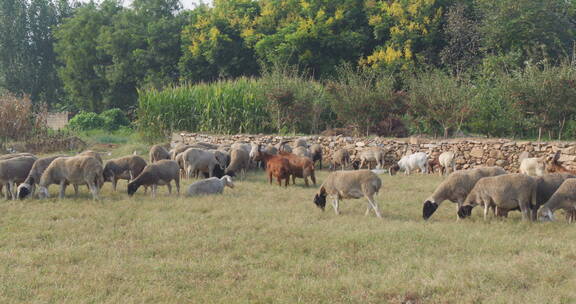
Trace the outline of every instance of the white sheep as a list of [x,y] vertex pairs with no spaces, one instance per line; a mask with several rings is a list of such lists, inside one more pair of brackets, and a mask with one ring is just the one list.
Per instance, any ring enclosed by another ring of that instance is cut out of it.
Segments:
[[331,173],[326,179],[315,196],[314,203],[324,211],[326,203],[326,197],[329,195],[333,197],[333,206],[336,214],[339,214],[339,200],[344,199],[351,198],[355,199],[365,197],[368,201],[369,206],[366,211],[365,215],[369,214],[370,210],[374,210],[378,218],[381,214],[378,205],[374,199],[374,194],[378,193],[381,187],[382,183],[381,179],[374,173],[368,170],[360,170],[358,171],[336,171]]
[[187,196],[209,195],[214,194],[221,194],[226,186],[234,189],[234,185],[230,176],[226,175],[221,178],[214,177],[195,182],[189,186],[187,192]]
[[438,158],[439,163],[440,167],[440,174],[443,175],[448,173],[450,171],[447,169],[451,169],[451,172],[456,172],[455,153],[451,151],[447,151],[442,153],[441,153]]
[[[188,178],[189,178],[198,171],[198,172],[202,172],[207,173],[209,177],[212,177],[214,172],[215,167],[220,165],[214,154],[209,151],[204,150],[195,148],[190,148],[183,153],[183,164]],[[225,168],[219,167],[223,170]]]
[[372,169],[371,164],[372,166],[372,162],[377,164],[376,168],[382,168],[384,164],[384,157],[386,153],[383,148],[377,147],[370,147],[370,148],[363,150],[359,153],[360,163],[359,168],[363,168],[365,163],[366,164],[368,165],[368,169]]
[[423,173],[428,173],[428,155],[423,152],[418,152],[413,154],[407,155],[403,157],[394,165],[389,169],[390,175],[395,175],[398,171],[403,170],[407,176],[411,171],[419,169]]
[[102,163],[95,158],[90,156],[79,156],[72,157],[61,157],[54,159],[41,176],[39,184],[39,194],[40,198],[49,198],[48,187],[53,184],[60,184],[60,189],[59,198],[63,198],[65,193],[66,186],[69,184],[78,185],[88,185],[94,199],[98,199],[98,192],[103,182],[103,168]]
[[541,176],[545,174],[546,164],[546,160],[543,156],[542,158],[524,158],[521,162],[519,170],[519,172],[530,176]]

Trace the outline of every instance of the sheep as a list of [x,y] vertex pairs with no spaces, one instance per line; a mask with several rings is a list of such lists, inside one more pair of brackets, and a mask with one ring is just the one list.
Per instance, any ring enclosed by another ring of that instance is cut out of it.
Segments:
[[6,188],[5,198],[7,199],[11,198],[15,200],[17,193],[16,184],[24,181],[27,177],[34,163],[38,159],[34,156],[20,156],[17,157],[6,159],[0,161],[0,185],[4,185]]
[[225,168],[230,164],[231,160],[231,157],[229,152],[217,150],[212,150],[209,152],[213,153],[221,168]]
[[305,138],[299,138],[294,141],[293,146],[292,148],[294,149],[298,147],[308,148],[308,146],[307,142]]
[[231,150],[236,149],[242,149],[246,151],[248,153],[250,153],[252,149],[252,144],[243,142],[238,142],[233,144],[232,143]]
[[243,180],[246,176],[246,171],[249,167],[250,163],[250,155],[244,149],[236,148],[237,149],[232,149],[230,154],[231,160],[229,166],[225,169],[225,174],[233,177],[239,172]]
[[17,157],[29,156],[34,157],[36,156],[30,153],[12,153],[14,154],[10,154],[0,155],[0,161],[9,159]]
[[338,150],[332,155],[331,160],[332,160],[331,169],[336,170],[337,167],[340,166],[342,171],[343,170],[349,165],[351,161],[349,152],[344,149],[340,149],[342,150]]
[[169,160],[171,157],[170,153],[161,145],[155,145],[151,147],[149,154],[149,159],[151,163],[158,162],[156,161],[167,159],[165,160]]
[[176,158],[176,156],[190,148],[191,148],[191,146],[186,144],[180,143],[174,147],[174,148],[169,151],[170,157],[170,159],[175,160]]
[[296,146],[292,151],[293,154],[298,156],[301,157],[305,157],[311,159],[312,159],[310,151],[309,152],[308,148],[300,146]]
[[212,177],[214,172],[215,167],[220,165],[215,156],[212,152],[195,148],[190,148],[183,153],[183,162],[186,173],[188,178],[189,178],[198,171],[201,172],[207,173],[209,177]]
[[455,172],[456,168],[455,165],[455,153],[451,151],[447,151],[442,153],[441,153],[438,158],[439,166],[440,164],[440,175],[444,176],[443,175],[448,173],[448,169],[451,169],[451,172]]
[[281,152],[280,151],[279,155],[289,160],[290,168],[293,184],[295,184],[296,177],[304,179],[306,187],[309,187],[308,177],[310,177],[314,185],[316,185],[315,170],[314,164],[310,158],[305,157],[301,157],[291,153]]
[[198,142],[193,144],[195,146],[199,146],[205,148],[203,149],[211,150],[215,150],[219,148],[219,146],[217,145],[204,142]]
[[539,221],[554,221],[554,212],[559,209],[565,210],[567,217],[568,222],[572,223],[576,219],[574,215],[576,214],[576,178],[569,178],[564,181],[561,185],[554,193],[546,203],[541,206],[537,213]]
[[103,159],[102,159],[100,154],[97,152],[91,150],[87,150],[82,152],[76,155],[79,156],[86,156],[93,157],[97,160],[102,164],[103,164]]
[[285,187],[289,186],[288,185],[291,172],[290,164],[289,160],[279,155],[273,155],[266,152],[262,151],[260,144],[254,157],[253,160],[259,161],[261,160],[265,162],[266,166],[266,171],[269,177],[270,184],[272,184],[273,176],[277,179],[279,186],[281,186],[281,182],[284,178],[285,182]]
[[292,146],[291,148],[289,144],[288,146],[288,141],[281,141],[277,146],[277,151],[280,152],[284,152],[291,153],[292,151]]
[[540,177],[534,177],[537,182],[537,199],[536,205],[532,206],[533,213],[532,211],[533,219],[531,220],[536,220],[536,212],[540,206],[546,203],[562,184],[565,180],[571,178],[575,178],[576,176],[572,174],[566,173],[554,173],[552,174],[547,174]]
[[102,165],[95,157],[78,155],[73,157],[61,157],[54,159],[41,176],[39,184],[39,194],[40,198],[49,198],[48,187],[53,184],[59,184],[60,188],[59,199],[64,198],[66,186],[69,184],[78,185],[87,184],[91,192],[93,199],[98,199],[98,192],[103,182],[103,169]]
[[179,171],[180,169],[175,160],[160,160],[158,161],[147,165],[141,173],[133,180],[128,185],[127,192],[129,196],[133,196],[140,186],[152,186],[152,197],[156,197],[157,189],[157,185],[166,185],[170,194],[172,190],[171,181],[174,179],[177,190],[178,196],[180,192],[180,180]]
[[470,192],[463,204],[458,211],[459,218],[465,218],[470,216],[473,208],[479,204],[484,204],[484,219],[487,219],[489,208],[493,205],[496,209],[509,210],[520,208],[524,220],[532,220],[532,206],[537,205],[537,180],[524,174],[519,173],[517,174],[508,174],[481,178]]
[[108,181],[112,182],[113,190],[115,193],[117,189],[117,184],[118,180],[122,179],[127,180],[131,180],[138,176],[146,166],[147,164],[145,160],[141,157],[133,155],[109,160],[104,167],[103,174],[104,182]]
[[566,168],[558,161],[560,157],[560,151],[557,151],[554,156],[553,158],[546,162],[546,172],[549,173],[563,173],[576,174],[576,171],[573,171]]
[[409,175],[411,170],[420,169],[422,173],[428,173],[428,155],[423,152],[418,152],[413,154],[404,156],[394,165],[389,169],[390,175],[395,175],[399,170],[404,170],[406,175]]
[[384,164],[384,157],[386,153],[385,152],[382,148],[378,147],[371,147],[360,152],[359,156],[360,160],[360,163],[359,168],[363,168],[366,163],[368,164],[368,169],[372,169],[371,164],[376,161],[377,166],[375,167],[380,168],[382,168]]
[[482,177],[495,176],[506,174],[506,171],[500,167],[485,167],[483,168],[478,168],[453,172],[437,187],[431,196],[426,199],[423,205],[423,219],[426,220],[430,218],[444,200],[448,200],[454,203],[457,203],[457,209],[459,209],[464,202],[467,196],[475,185]]
[[186,176],[186,170],[184,162],[184,153],[179,153],[175,158],[174,160],[176,161],[180,168],[180,179],[184,179]]
[[314,144],[309,148],[312,160],[314,163],[319,162],[319,169],[322,169],[322,163],[323,155],[322,146],[319,144]]
[[226,175],[221,178],[214,177],[196,182],[192,184],[188,187],[187,194],[185,195],[190,196],[206,195],[215,194],[222,194],[225,187],[235,188],[230,176]]
[[[278,149],[273,145],[272,144],[268,144],[263,150],[265,152],[272,155],[276,155],[278,153]],[[259,144],[253,143],[251,143],[251,150],[249,154],[250,160],[250,161],[255,162],[254,160],[253,160],[258,148]],[[265,163],[262,161],[258,161],[255,166],[260,168],[265,169]]]
[[541,176],[545,173],[546,165],[545,158],[526,158],[522,160],[520,165],[519,172],[530,176]]
[[38,184],[43,173],[53,161],[55,159],[61,157],[68,157],[64,155],[57,155],[54,156],[37,159],[34,163],[26,179],[23,183],[18,186],[17,195],[18,199],[24,199],[29,195],[34,196],[35,185]]
[[371,209],[375,212],[376,216],[382,218],[378,205],[374,200],[374,194],[378,193],[381,187],[382,183],[381,179],[374,173],[368,170],[360,170],[358,171],[339,171],[333,172],[329,175],[321,186],[314,198],[314,204],[324,211],[326,203],[326,197],[329,195],[333,197],[333,207],[336,214],[340,214],[338,208],[340,199],[357,198],[365,197],[368,201],[368,207],[364,215],[368,215]]

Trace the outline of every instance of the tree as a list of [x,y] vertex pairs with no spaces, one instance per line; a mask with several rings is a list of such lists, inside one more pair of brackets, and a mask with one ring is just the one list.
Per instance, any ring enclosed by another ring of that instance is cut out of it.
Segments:
[[455,75],[459,75],[468,69],[480,63],[481,54],[480,50],[481,38],[478,28],[478,22],[473,15],[472,9],[461,3],[457,3],[449,8],[446,14],[446,22],[443,31],[447,43],[440,53],[440,57],[443,64],[451,68]]
[[424,118],[429,123],[434,123],[442,127],[444,137],[448,137],[450,130],[456,131],[461,129],[464,122],[472,113],[472,93],[470,89],[463,80],[459,81],[443,72],[439,70],[433,70],[428,72],[422,72],[419,76],[411,78],[408,82],[409,88],[409,111],[412,116]]

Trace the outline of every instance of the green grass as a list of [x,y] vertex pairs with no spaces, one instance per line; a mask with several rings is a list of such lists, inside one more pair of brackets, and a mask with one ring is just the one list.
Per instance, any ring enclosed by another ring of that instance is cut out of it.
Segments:
[[[66,199],[32,200],[0,203],[0,303],[361,303],[531,303],[574,303],[576,299],[576,242],[576,229],[563,222],[530,224],[521,222],[518,212],[505,220],[482,221],[479,209],[470,221],[455,222],[455,206],[446,201],[428,223],[421,219],[421,203],[442,179],[435,176],[383,176],[383,188],[377,199],[383,212],[384,219],[363,216],[366,206],[365,200],[350,200],[342,202],[342,215],[336,216],[331,208],[322,213],[311,201],[316,189],[299,185],[286,189],[268,185],[262,173],[252,173],[246,181],[238,181],[235,189],[226,189],[222,197],[189,198],[169,196],[163,186],[157,199],[152,199],[140,192],[131,199],[125,193],[125,182],[120,185],[121,192],[112,194],[110,184],[105,185],[101,201],[93,202],[84,186],[80,198],[74,198],[70,188]],[[50,192],[55,196],[58,190],[53,186]],[[320,173],[320,181],[326,177],[326,173]]]

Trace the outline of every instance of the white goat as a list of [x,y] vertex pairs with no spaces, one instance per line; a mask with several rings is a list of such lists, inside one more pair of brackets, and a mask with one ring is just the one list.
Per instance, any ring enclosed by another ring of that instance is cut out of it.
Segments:
[[392,166],[389,171],[391,175],[395,175],[399,170],[404,170],[405,174],[409,175],[412,170],[420,169],[422,173],[427,173],[428,154],[422,152],[418,152],[413,154],[402,157],[397,163],[397,164]]

